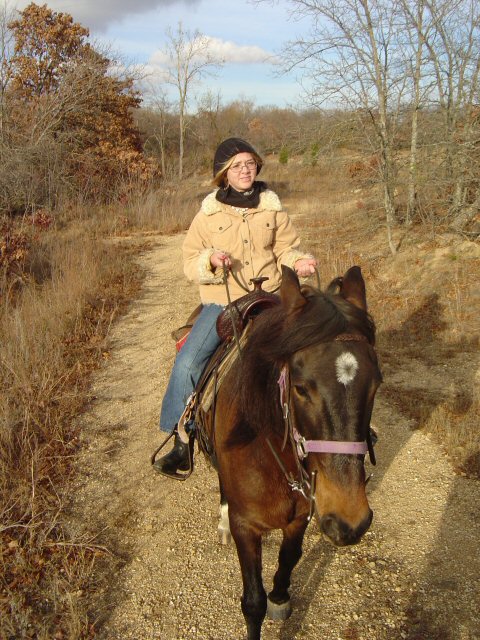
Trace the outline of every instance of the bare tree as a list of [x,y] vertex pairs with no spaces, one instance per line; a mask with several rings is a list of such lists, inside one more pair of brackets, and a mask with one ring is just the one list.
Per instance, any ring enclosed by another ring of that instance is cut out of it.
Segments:
[[172,104],[169,100],[167,94],[160,88],[150,81],[147,88],[143,93],[144,97],[147,96],[148,107],[140,110],[136,116],[142,116],[140,119],[141,123],[140,127],[146,137],[144,144],[145,149],[154,149],[154,154],[159,157],[161,172],[163,178],[167,177],[167,141],[171,134],[173,114],[171,113],[172,109]]
[[405,44],[404,55],[407,73],[411,82],[409,111],[411,130],[408,169],[406,225],[410,225],[416,214],[418,195],[418,149],[419,127],[419,112],[422,106],[427,89],[421,88],[425,70],[424,61],[425,39],[429,29],[424,29],[425,0],[417,0],[413,4],[408,0],[401,0],[402,9],[405,19],[405,32],[407,39]]
[[169,59],[166,82],[176,87],[178,94],[179,124],[179,163],[178,174],[181,179],[183,175],[184,147],[186,125],[186,116],[191,86],[207,75],[214,73],[214,69],[222,66],[223,60],[215,56],[211,50],[211,44],[209,39],[197,30],[192,33],[184,30],[180,22],[175,33],[170,28],[167,32],[168,42],[165,50]]
[[414,175],[416,168],[418,112],[424,106],[428,106],[430,113],[439,116],[434,121],[435,130],[423,130],[423,137],[436,145],[430,147],[430,158],[437,158],[437,163],[430,161],[430,168],[435,178],[438,193],[449,205],[449,215],[454,226],[462,225],[478,212],[479,193],[477,176],[479,172],[478,143],[479,132],[478,111],[476,105],[478,101],[480,62],[480,8],[475,0],[417,0],[416,4],[407,0],[401,0],[405,18],[405,31],[411,34],[410,48],[405,57],[412,56],[410,51],[415,51],[415,63],[410,70],[413,83],[411,108],[412,118],[411,122],[412,128],[410,161],[409,212],[413,214],[414,202]]
[[[476,0],[458,0],[453,3],[449,0],[427,0],[426,5],[428,9],[431,26],[429,34],[425,34],[425,42],[436,83],[436,95],[443,119],[445,147],[445,177],[452,187],[452,194],[450,206],[450,215],[454,219],[461,214],[464,207],[468,205],[468,192],[474,176],[478,176],[478,108],[476,104],[479,92],[480,56],[480,6]],[[480,195],[478,188],[474,199],[478,202]]]
[[388,241],[392,253],[397,252],[392,233],[396,220],[395,206],[396,178],[394,155],[394,145],[396,122],[405,88],[405,77],[398,39],[398,8],[396,0],[289,0],[295,8],[295,14],[309,18],[311,26],[310,33],[287,44],[283,52],[284,70],[301,69],[307,82],[306,96],[313,106],[346,108],[363,118],[367,113],[374,129],[373,151],[378,154]]
[[11,78],[11,68],[10,61],[13,53],[14,43],[13,34],[9,26],[10,22],[13,20],[14,12],[6,2],[0,6],[0,53],[1,57],[0,64],[0,142],[4,141],[3,140],[7,110],[6,98],[8,85]]
[[219,128],[219,116],[222,106],[221,94],[219,92],[215,93],[209,90],[200,97],[197,102],[197,128],[196,137],[201,144],[214,147],[220,142],[221,134]]

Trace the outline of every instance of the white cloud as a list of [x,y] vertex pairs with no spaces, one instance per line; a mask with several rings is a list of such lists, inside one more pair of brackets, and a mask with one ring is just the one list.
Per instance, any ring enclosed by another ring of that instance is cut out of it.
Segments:
[[[271,64],[275,61],[274,56],[260,47],[253,45],[239,45],[229,41],[224,41],[218,38],[205,36],[207,43],[209,55],[215,59],[225,63],[248,64],[258,64],[267,63]],[[157,49],[150,57],[149,64],[150,68],[166,68],[169,63],[169,58],[164,50]]]
[[229,41],[225,41],[212,37],[207,37],[210,53],[216,58],[223,60],[228,63],[250,64],[257,63],[272,62],[272,55],[260,47],[253,45],[239,45]]
[[169,58],[167,54],[162,50],[158,49],[151,55],[149,61],[147,65],[152,71],[159,68],[164,69],[169,66]]
[[149,90],[150,88],[164,84],[168,79],[168,74],[165,67],[155,64],[149,63],[141,67],[141,76],[142,80],[138,84],[140,90],[144,92]]
[[[202,0],[135,0],[135,2],[128,0],[48,0],[47,4],[50,9],[72,15],[73,19],[84,26],[94,30],[103,31],[112,23],[119,22],[129,15],[141,14],[154,9],[171,6],[176,4],[189,6],[197,4]],[[29,4],[31,0],[18,0],[13,3],[17,9],[22,10]],[[37,4],[43,4],[43,0],[39,0]]]

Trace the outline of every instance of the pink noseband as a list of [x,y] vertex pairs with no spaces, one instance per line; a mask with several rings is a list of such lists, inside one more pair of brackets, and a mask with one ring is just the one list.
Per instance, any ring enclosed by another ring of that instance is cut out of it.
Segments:
[[366,441],[338,441],[316,440],[306,440],[295,428],[293,432],[295,441],[297,444],[297,449],[300,459],[304,459],[309,453],[325,453],[348,454],[356,455],[357,454],[365,454],[369,451]]

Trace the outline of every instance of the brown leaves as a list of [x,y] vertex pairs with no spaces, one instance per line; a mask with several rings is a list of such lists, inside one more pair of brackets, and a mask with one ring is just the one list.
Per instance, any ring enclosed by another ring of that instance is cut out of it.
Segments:
[[12,60],[15,80],[14,85],[26,98],[51,92],[58,87],[59,78],[63,71],[62,67],[81,55],[88,46],[83,42],[89,33],[87,29],[74,22],[70,15],[63,13],[55,13],[45,5],[39,6],[31,2],[20,14],[21,18],[10,23],[15,39],[15,48]]
[[[147,182],[158,172],[154,162],[144,158],[139,132],[134,125],[132,113],[140,104],[140,97],[133,87],[133,78],[116,70],[111,60],[93,49],[87,41],[88,30],[74,21],[70,15],[31,3],[20,13],[20,17],[9,25],[15,40],[14,54],[9,62],[10,83],[8,93],[10,119],[8,132],[4,139],[10,139],[16,150],[24,148],[25,163],[31,163],[36,156],[49,158],[48,163],[33,164],[25,174],[36,176],[28,182],[39,186],[32,202],[38,206],[46,202],[45,185],[50,185],[55,198],[62,187],[72,193],[72,186],[86,200],[103,202],[116,197],[116,187],[125,182]],[[45,165],[58,173],[44,177]],[[20,190],[12,187],[10,201]],[[32,188],[25,188],[28,198],[32,198]],[[11,202],[9,210],[18,209],[18,205]]]
[[0,228],[0,268],[4,273],[8,274],[15,270],[20,265],[25,261],[30,245],[30,241],[27,235],[21,231],[14,231],[12,227],[8,223],[4,223]]

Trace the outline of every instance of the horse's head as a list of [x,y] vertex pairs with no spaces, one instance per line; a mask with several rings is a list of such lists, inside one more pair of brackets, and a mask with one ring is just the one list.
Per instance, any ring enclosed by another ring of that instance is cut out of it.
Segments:
[[294,271],[284,268],[281,292],[282,304],[286,312],[284,341],[296,343],[286,360],[288,399],[292,425],[302,446],[308,451],[304,464],[309,473],[316,472],[315,508],[321,529],[332,542],[340,546],[356,543],[369,527],[372,517],[365,490],[366,480],[364,465],[374,399],[381,377],[374,348],[374,325],[367,312],[365,284],[359,267],[352,267],[344,276],[333,281],[325,295],[309,286],[301,287]]

